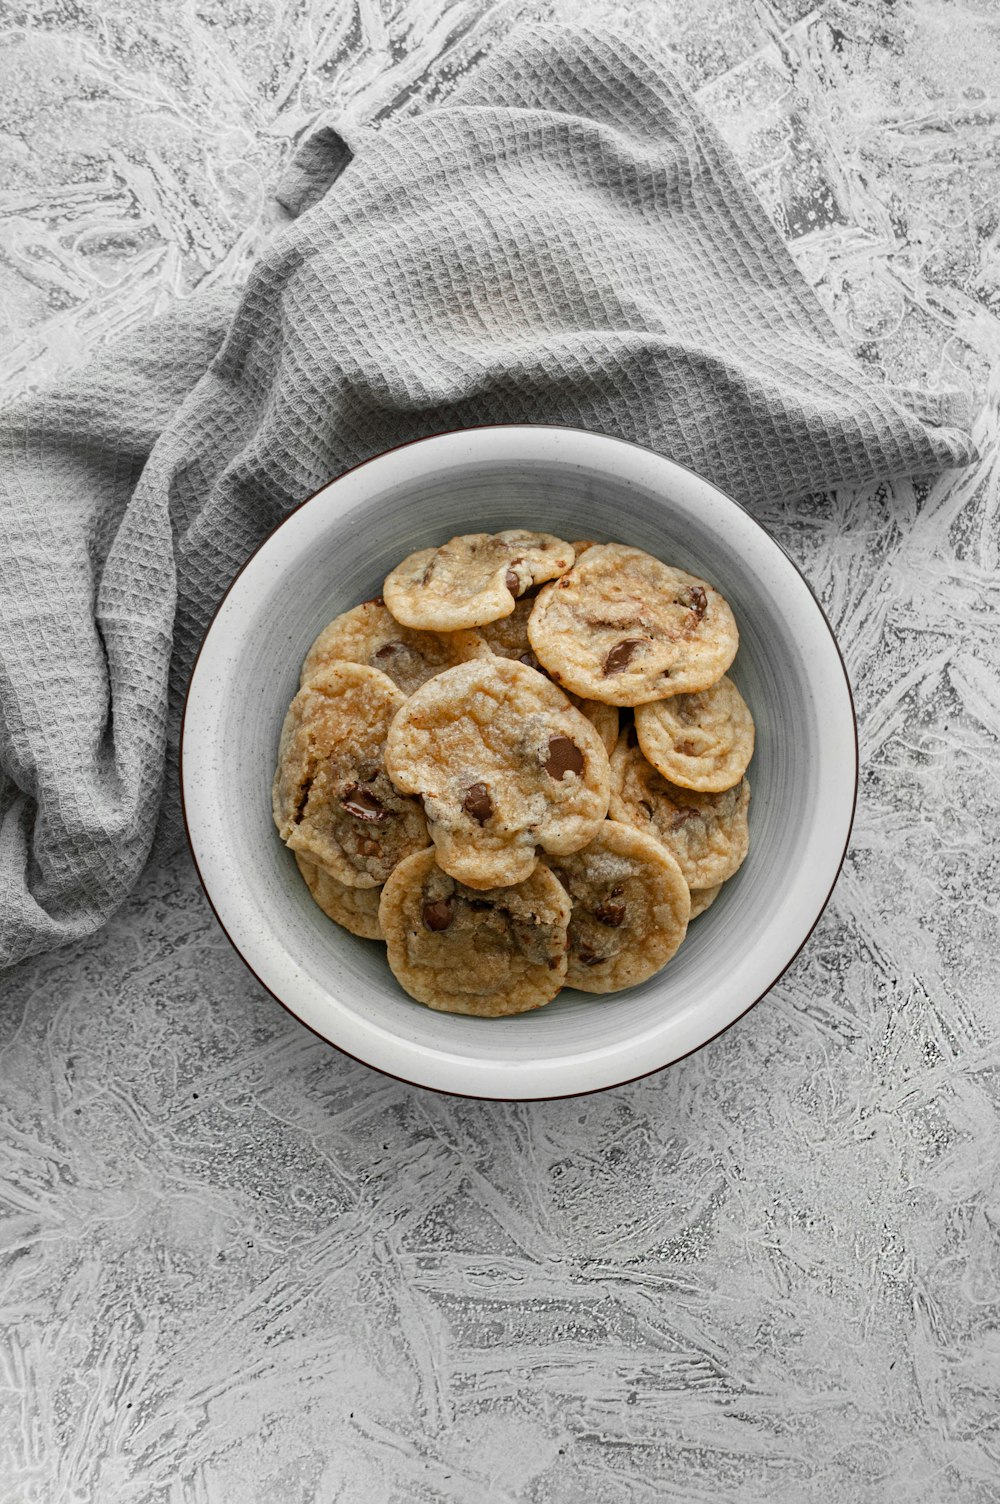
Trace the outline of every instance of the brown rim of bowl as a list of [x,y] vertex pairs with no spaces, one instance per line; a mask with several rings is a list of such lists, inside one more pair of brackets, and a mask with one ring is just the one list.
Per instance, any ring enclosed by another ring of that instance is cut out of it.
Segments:
[[[858,800],[860,777],[860,752],[856,706],[846,662],[828,618],[809,580],[782,544],[739,502],[691,467],[636,442],[595,430],[557,424],[502,423],[470,425],[436,432],[392,446],[340,472],[294,506],[245,559],[220,598],[207,625],[193,663],[185,691],[179,738],[178,775],[182,817],[188,846],[199,883],[221,931],[254,979],[281,1007],[324,1044],[376,1073],[405,1085],[446,1097],[509,1103],[564,1100],[599,1094],[645,1079],[669,1069],[702,1050],[733,1028],[773,989],[803,952],[829,903],[840,876],[849,849]],[[742,512],[777,547],[805,584],[827,629],[841,665],[852,715],[855,756],[854,791],[845,842],[833,881],[801,943],[765,988],[731,1021],[700,1044],[664,1064],[607,1085],[579,1091],[527,1097],[505,1097],[448,1091],[397,1075],[352,1054],[310,1026],[259,976],[236,944],[219,915],[199,867],[189,824],[184,793],[183,762],[184,730],[191,687],[204,644],[226,599],[253,558],[294,514],[337,480],[390,453],[448,435],[510,427],[548,429],[607,438],[665,459],[715,489]]]

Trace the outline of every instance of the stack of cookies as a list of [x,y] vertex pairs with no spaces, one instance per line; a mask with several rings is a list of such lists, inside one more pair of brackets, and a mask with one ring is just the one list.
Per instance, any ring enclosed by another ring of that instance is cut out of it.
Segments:
[[462,536],[410,555],[387,577],[381,595],[332,620],[309,649],[282,731],[272,797],[275,822],[315,900],[330,918],[359,936],[385,941],[391,970],[409,995],[435,1009],[491,1018],[544,1006],[564,985],[605,994],[640,983],[666,964],[684,939],[689,920],[706,909],[747,854],[749,786],[744,773],[753,751],[754,721],[727,671],[738,649],[738,632],[729,604],[709,584],[624,544],[567,543],[544,533],[510,531]]

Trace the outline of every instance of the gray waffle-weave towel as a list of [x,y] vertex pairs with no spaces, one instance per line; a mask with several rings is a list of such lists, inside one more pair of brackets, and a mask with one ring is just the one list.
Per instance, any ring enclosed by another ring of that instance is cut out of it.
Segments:
[[445,105],[365,133],[353,160],[334,130],[321,129],[293,162],[279,195],[289,214],[239,296],[192,301],[47,392],[4,415],[0,461],[0,966],[95,930],[127,895],[149,854],[167,775],[166,823],[176,829],[175,746],[180,703],[193,656],[215,605],[241,562],[292,505],[349,465],[401,441],[459,425],[516,421],[578,425],[633,439],[693,466],[750,506],[758,499],[967,463],[973,450],[950,400],[909,397],[883,387],[847,354],[726,148],[655,49],[593,31],[535,26],[517,31]]

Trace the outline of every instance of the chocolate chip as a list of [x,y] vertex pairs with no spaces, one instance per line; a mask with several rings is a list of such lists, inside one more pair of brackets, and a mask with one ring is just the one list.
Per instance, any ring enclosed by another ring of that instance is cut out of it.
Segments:
[[431,931],[439,932],[448,928],[452,922],[454,916],[452,899],[447,898],[434,901],[425,901],[422,910],[423,923]]
[[604,675],[611,675],[623,671],[631,661],[636,652],[643,644],[643,639],[625,639],[618,643],[610,649],[604,660],[603,671]]
[[516,599],[521,593],[522,587],[520,579],[516,571],[513,567],[508,567],[505,576],[505,585],[507,589]]
[[490,817],[493,811],[493,804],[487,785],[481,782],[477,782],[468,788],[463,798],[462,805],[463,811],[482,826]]
[[700,623],[707,608],[707,598],[705,590],[700,586],[691,586],[680,596],[680,603],[687,605],[689,609],[682,625],[682,631],[686,633],[694,631]]
[[584,768],[584,757],[579,747],[568,737],[561,735],[550,737],[548,744],[548,753],[544,766],[547,773],[555,779],[560,780],[569,772],[581,774]]
[[594,951],[590,944],[586,941],[581,941],[576,954],[583,965],[592,966],[603,963],[607,958]]
[[626,906],[624,902],[617,901],[612,897],[601,902],[595,906],[593,913],[598,922],[608,927],[616,928],[620,926],[624,920],[626,913]]
[[400,651],[406,651],[406,645],[400,641],[396,640],[384,644],[375,652],[374,657],[377,660],[385,660],[393,656]]
[[700,812],[694,808],[681,806],[676,808],[670,819],[669,829],[678,829],[692,819],[698,818]]
[[341,806],[347,813],[361,820],[373,822],[381,821],[387,818],[388,812],[379,800],[367,789],[355,782],[347,787],[340,799]]

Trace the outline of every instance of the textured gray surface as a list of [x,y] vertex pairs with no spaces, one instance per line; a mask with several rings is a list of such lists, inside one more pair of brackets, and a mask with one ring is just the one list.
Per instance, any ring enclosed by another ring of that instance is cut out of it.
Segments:
[[[994,3],[649,3],[650,23],[688,58],[700,91],[848,342],[891,379],[964,383],[977,404],[981,464],[956,479],[763,510],[827,603],[856,682],[865,769],[853,850],[829,911],[802,957],[771,996],[719,1042],[666,1074],[601,1097],[513,1108],[434,1097],[378,1078],[318,1044],[254,985],[217,930],[183,858],[154,873],[103,936],[9,973],[0,1017],[3,1173],[0,1500],[5,1501],[538,1501],[985,1501],[1000,1498],[1000,1299],[996,901],[999,553],[996,356],[1000,347],[1000,26]],[[204,278],[238,278],[258,244],[268,187],[291,139],[334,99],[364,116],[439,92],[523,5],[133,5],[97,2],[14,15],[3,58],[5,394],[25,389]]]
[[441,105],[364,130],[355,163],[328,125],[310,133],[277,188],[291,218],[263,249],[237,302],[216,289],[188,299],[0,417],[0,591],[7,625],[0,676],[0,967],[93,933],[130,893],[150,851],[167,761],[166,828],[180,836],[175,788],[181,703],[197,649],[229,580],[287,511],[334,476],[398,444],[453,428],[510,422],[566,425],[614,435],[672,456],[753,508],[772,498],[967,465],[973,455],[966,393],[918,392],[906,402],[846,350],[727,149],[674,75],[666,49],[621,38],[616,29],[534,23],[515,27]]

